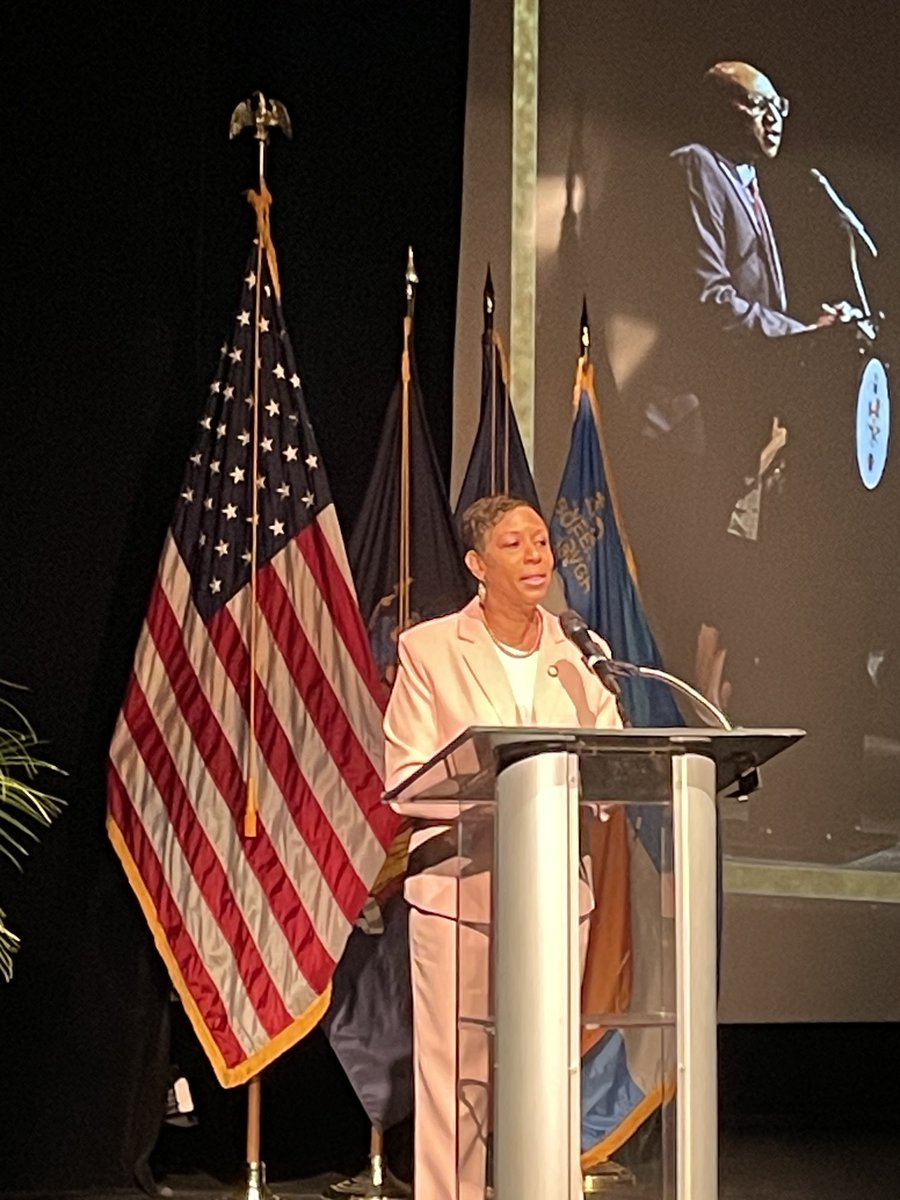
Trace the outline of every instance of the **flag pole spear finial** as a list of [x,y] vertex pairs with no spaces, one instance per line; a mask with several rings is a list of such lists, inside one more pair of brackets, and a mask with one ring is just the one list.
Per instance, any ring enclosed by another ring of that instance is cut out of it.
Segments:
[[262,92],[256,91],[251,97],[237,105],[231,116],[229,126],[229,138],[233,140],[244,128],[253,127],[259,144],[259,165],[260,187],[264,187],[265,175],[266,152],[269,142],[269,129],[279,127],[288,139],[292,138],[292,127],[290,118],[284,103],[274,99],[267,100]]
[[493,330],[493,319],[495,304],[495,296],[490,267],[490,262],[488,264],[483,294],[484,333],[489,335]]
[[408,246],[408,260],[405,274],[406,300],[406,315],[411,319],[414,314],[414,310],[416,290],[419,280],[415,269],[413,251],[412,247]]
[[590,329],[585,295],[583,298],[583,304],[580,325],[580,348],[579,353],[581,357],[588,358],[590,353],[590,341],[591,343]]

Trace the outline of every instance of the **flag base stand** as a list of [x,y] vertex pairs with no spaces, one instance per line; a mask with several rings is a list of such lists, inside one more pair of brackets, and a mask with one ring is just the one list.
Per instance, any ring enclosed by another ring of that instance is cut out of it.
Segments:
[[232,1194],[230,1200],[279,1200],[278,1196],[267,1186],[265,1178],[265,1164],[260,1161],[249,1161],[247,1165],[247,1183]]
[[388,1169],[382,1155],[373,1155],[369,1167],[358,1175],[331,1185],[322,1192],[323,1200],[342,1200],[348,1198],[363,1200],[407,1200],[412,1195],[410,1187],[394,1177]]
[[597,1194],[618,1187],[624,1186],[633,1187],[636,1181],[634,1175],[629,1169],[610,1160],[599,1164],[583,1175],[583,1191],[585,1195]]
[[342,1200],[346,1197],[359,1198],[363,1200],[406,1200],[411,1196],[412,1188],[397,1179],[388,1170],[384,1150],[384,1138],[382,1129],[376,1125],[371,1126],[369,1167],[356,1176],[333,1184],[326,1188],[322,1194],[324,1200]]

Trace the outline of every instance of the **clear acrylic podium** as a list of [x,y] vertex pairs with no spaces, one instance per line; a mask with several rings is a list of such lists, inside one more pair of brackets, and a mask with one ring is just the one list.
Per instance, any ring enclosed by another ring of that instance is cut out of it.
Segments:
[[[629,1139],[642,1144],[641,1159],[620,1170],[633,1200],[715,1200],[718,1194],[716,1047],[717,933],[717,796],[802,737],[802,730],[631,729],[620,731],[480,727],[469,729],[384,799],[418,824],[434,828],[423,861],[451,884],[458,964],[455,1010],[457,1057],[457,1197],[474,1200],[490,1185],[497,1200],[582,1196],[582,1153],[592,1145],[601,1164]],[[582,1096],[588,1132],[582,1137]]]

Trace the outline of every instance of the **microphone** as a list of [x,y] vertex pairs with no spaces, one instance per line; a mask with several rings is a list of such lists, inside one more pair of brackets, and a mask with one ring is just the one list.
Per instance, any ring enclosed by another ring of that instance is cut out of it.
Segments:
[[593,638],[585,621],[574,610],[566,609],[559,616],[559,622],[563,632],[581,653],[588,668],[596,673],[607,688],[618,700],[621,696],[621,690],[615,675],[612,661]]
[[866,230],[861,220],[845,202],[839,196],[823,173],[813,167],[810,171],[810,175],[821,187],[837,211],[839,220],[842,225],[856,234],[865,245],[873,257],[877,257],[878,252],[873,240]]
[[[587,666],[599,676],[604,684],[614,694],[621,713],[621,691],[616,676],[636,677],[660,681],[688,698],[723,730],[730,731],[733,727],[728,717],[699,691],[684,681],[660,668],[639,665],[610,658],[594,640],[588,627],[582,618],[572,610],[566,610],[559,615],[560,625],[565,635],[581,652]],[[759,784],[755,782],[750,785],[750,791]],[[623,724],[629,724],[623,717]]]

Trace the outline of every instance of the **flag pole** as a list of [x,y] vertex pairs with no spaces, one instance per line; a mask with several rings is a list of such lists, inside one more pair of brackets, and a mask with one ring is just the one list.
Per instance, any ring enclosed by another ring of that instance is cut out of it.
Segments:
[[[402,396],[401,411],[400,483],[399,558],[398,583],[398,632],[405,630],[411,622],[410,597],[411,590],[410,559],[411,538],[410,515],[410,426],[409,411],[411,372],[410,342],[412,335],[416,290],[419,281],[415,269],[413,251],[409,245],[405,281],[406,309],[403,322],[403,344],[401,370]],[[325,1194],[364,1197],[368,1200],[390,1200],[408,1195],[408,1189],[389,1176],[384,1150],[384,1132],[373,1123],[370,1128],[369,1168],[360,1175],[333,1187]]]
[[[497,421],[496,388],[497,354],[494,339],[493,319],[495,304],[495,297],[489,263],[488,265],[483,294],[484,337],[489,340],[491,357],[490,398],[490,489],[492,494],[497,492],[496,466],[497,462]],[[508,479],[504,485],[504,490],[508,490]]]
[[[258,786],[256,767],[256,661],[258,618],[257,595],[259,494],[258,453],[259,446],[261,287],[255,288],[251,479],[250,603],[248,641],[249,661],[248,730],[246,770],[247,791],[244,818],[244,837],[257,836]],[[259,151],[259,192],[247,195],[256,210],[258,234],[257,240],[256,283],[263,278],[263,255],[267,255],[276,291],[279,279],[269,229],[269,212],[271,197],[266,182],[266,165],[270,129],[278,126],[289,139],[292,135],[291,122],[285,106],[278,100],[269,100],[260,92],[254,92],[252,96],[238,105],[232,113],[228,135],[232,139],[245,128],[253,128]],[[246,1182],[233,1196],[233,1200],[279,1200],[266,1184],[264,1163],[261,1157],[261,1079],[258,1073],[249,1080],[246,1143]]]
[[398,586],[398,632],[405,630],[410,623],[410,478],[409,407],[411,371],[410,354],[410,342],[412,334],[416,287],[419,281],[415,270],[412,246],[409,246],[405,279],[406,311],[403,323],[403,344],[401,374],[402,386],[400,464],[401,478],[400,482],[399,561]]
[[[406,309],[403,321],[403,343],[401,367],[401,393],[400,496],[398,585],[398,632],[405,630],[411,623],[410,598],[411,587],[410,566],[411,531],[410,524],[410,399],[411,365],[410,345],[412,333],[417,280],[413,252],[410,245],[405,276]],[[322,1195],[330,1200],[346,1197],[360,1197],[366,1200],[401,1200],[409,1194],[409,1189],[389,1175],[384,1150],[384,1131],[373,1123],[370,1127],[369,1167],[354,1177],[329,1186]]]

